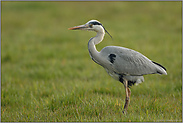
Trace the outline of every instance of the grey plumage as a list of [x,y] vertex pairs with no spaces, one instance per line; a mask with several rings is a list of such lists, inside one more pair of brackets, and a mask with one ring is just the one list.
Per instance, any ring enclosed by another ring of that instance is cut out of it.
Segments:
[[95,45],[100,43],[103,39],[105,32],[111,36],[100,22],[96,20],[92,20],[83,25],[77,26],[69,28],[71,30],[84,30],[93,31],[97,32],[97,35],[89,40],[88,45],[89,54],[93,61],[102,66],[107,72],[110,76],[124,84],[126,96],[125,104],[123,112],[126,110],[128,106],[131,93],[129,87],[133,85],[134,84],[138,84],[144,81],[144,79],[143,75],[152,74],[163,74],[167,75],[166,69],[161,65],[158,63],[152,61],[145,56],[138,52],[127,48],[116,46],[110,46],[104,47],[99,53],[97,50],[95,46]]
[[[141,78],[141,81],[144,81],[141,76],[143,75],[150,74],[157,74],[155,73],[162,74],[167,74],[165,69],[163,67],[159,66],[146,57],[140,53],[138,52],[127,48],[114,46],[108,46],[104,48],[100,51],[101,57],[105,57],[107,62],[103,63],[105,62],[99,63],[103,66],[105,66],[104,68],[108,69],[108,72],[111,73],[122,74],[125,76],[132,76],[125,79],[132,81],[136,81],[135,79]],[[112,64],[107,56],[111,55],[109,54],[113,54],[116,55],[115,59]],[[140,79],[138,82],[140,83]]]

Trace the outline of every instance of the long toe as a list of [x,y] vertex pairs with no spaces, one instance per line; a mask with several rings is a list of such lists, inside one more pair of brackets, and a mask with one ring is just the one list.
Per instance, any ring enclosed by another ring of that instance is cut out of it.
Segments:
[[127,111],[125,109],[121,112],[125,115],[127,114]]

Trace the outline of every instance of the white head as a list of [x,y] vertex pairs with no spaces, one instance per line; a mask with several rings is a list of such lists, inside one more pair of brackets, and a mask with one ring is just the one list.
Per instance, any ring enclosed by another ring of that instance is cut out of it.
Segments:
[[69,28],[69,30],[83,30],[94,31],[98,33],[98,32],[103,33],[107,32],[112,39],[112,37],[107,31],[104,27],[99,21],[95,20],[91,20],[86,23],[87,24],[82,25]]

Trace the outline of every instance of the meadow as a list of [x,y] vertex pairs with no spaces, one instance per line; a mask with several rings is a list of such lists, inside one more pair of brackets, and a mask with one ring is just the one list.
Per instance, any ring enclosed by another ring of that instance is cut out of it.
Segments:
[[[78,122],[96,122],[124,122],[128,121],[135,122],[139,121],[142,122],[182,122],[182,12],[182,2],[86,2],[9,2],[3,1],[1,4],[1,91],[1,122]],[[70,27],[80,25],[92,19],[98,19],[113,37],[114,41],[106,34],[103,42],[97,45],[98,52],[104,47],[110,45],[122,46],[133,49],[143,54],[152,60],[162,64],[167,70],[168,75],[148,75],[144,76],[145,82],[137,86],[131,88],[132,93],[127,115],[122,114],[122,110],[125,102],[125,93],[124,86],[119,82],[110,77],[103,68],[92,61],[88,53],[87,44],[90,38],[95,36],[96,32],[78,31],[72,31],[67,29]]]

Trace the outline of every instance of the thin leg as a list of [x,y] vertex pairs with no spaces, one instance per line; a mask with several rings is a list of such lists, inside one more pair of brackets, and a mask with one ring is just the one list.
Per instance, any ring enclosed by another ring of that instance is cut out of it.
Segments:
[[128,87],[128,81],[126,80],[124,80],[124,84],[126,96],[125,105],[124,106],[123,113],[126,113],[127,111],[128,106],[130,101],[131,92],[129,88]]

